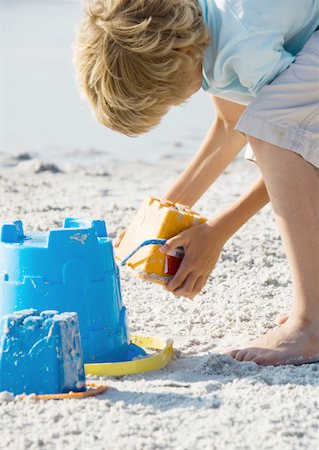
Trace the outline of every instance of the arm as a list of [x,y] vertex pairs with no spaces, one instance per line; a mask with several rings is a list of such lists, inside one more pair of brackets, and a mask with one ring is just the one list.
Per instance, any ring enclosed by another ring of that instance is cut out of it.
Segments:
[[204,286],[211,272],[214,268],[218,260],[223,247],[228,240],[259,210],[269,202],[267,190],[261,176],[247,193],[243,195],[240,199],[215,218],[209,219],[206,223],[192,227],[168,240],[161,250],[165,253],[180,246],[186,250],[186,254],[178,271],[174,277],[166,286],[167,290],[174,293],[174,295],[192,298],[200,292]]
[[[191,228],[168,240],[162,251],[166,252],[174,248],[181,246],[185,248],[186,254],[176,275],[165,287],[176,295],[192,298],[199,293],[206,283],[207,279],[217,262],[223,247],[229,238],[236,232],[258,211],[269,202],[268,194],[262,177],[260,177],[247,193],[243,195],[232,205],[215,218],[209,220],[205,223]],[[237,120],[235,108],[230,114],[222,108],[223,123],[215,126],[209,133],[201,148],[190,165],[184,172],[167,195],[177,199],[180,203],[185,202],[192,205],[207,188],[218,176],[224,170],[226,161],[231,161],[231,155],[237,154],[236,150],[241,145],[241,141],[226,128],[225,122],[231,130],[230,124]],[[213,138],[220,138],[220,134],[225,139],[231,135],[235,142],[234,146],[226,147],[226,142],[222,143],[210,156],[209,149],[214,147]],[[216,163],[218,167],[211,172],[200,168],[196,171],[196,160],[204,165],[205,159],[212,165]],[[193,183],[186,184],[183,197],[182,181],[187,179],[188,172]],[[227,154],[223,158],[222,151],[224,146]],[[222,127],[220,132],[216,133],[217,127]],[[191,193],[193,188],[195,192]]]
[[[164,197],[172,201],[192,206],[225,169],[246,143],[245,138],[233,128],[245,107],[222,99],[213,98],[217,113],[217,119],[209,131],[202,145],[189,165],[180,176]],[[205,241],[207,232],[208,241],[213,242],[211,246],[207,247],[208,265],[202,269],[202,273],[194,291],[187,290],[181,291],[176,295],[183,295],[187,297],[191,291],[193,297],[201,290],[218,259],[221,251],[227,240],[245,224],[252,216],[269,202],[269,198],[261,176],[248,192],[216,218],[208,220],[206,224],[196,227],[196,235],[200,237],[203,231]],[[162,250],[165,252],[184,243],[188,248],[193,230],[191,229],[170,239]],[[181,270],[167,286],[170,291],[175,292],[189,274]],[[198,251],[194,251],[193,255],[188,251],[181,268],[185,267],[188,259],[191,266],[193,264],[192,260],[197,258],[196,254],[205,256],[198,246]],[[125,230],[118,236],[115,246],[119,245]],[[180,240],[185,238],[185,242]]]
[[214,181],[218,178],[247,142],[245,138],[238,132],[233,129],[245,107],[241,105],[215,97],[213,97],[213,101],[216,112],[216,119],[207,134],[202,144],[192,160],[170,189],[165,193],[164,198],[176,202],[193,206]]
[[210,219],[206,222],[212,226],[218,226],[221,231],[222,239],[224,243],[231,237],[252,217],[269,202],[269,198],[263,178],[260,176],[258,179],[246,193],[240,197],[237,201],[224,211],[215,219]]
[[[222,173],[240,151],[247,142],[245,138],[238,132],[233,129],[245,107],[241,105],[212,96],[212,99],[216,113],[216,119],[207,134],[201,146],[190,163],[163,197],[168,200],[191,206],[193,206],[209,187]],[[123,230],[117,237],[114,243],[115,247],[119,245],[124,235],[126,230]]]

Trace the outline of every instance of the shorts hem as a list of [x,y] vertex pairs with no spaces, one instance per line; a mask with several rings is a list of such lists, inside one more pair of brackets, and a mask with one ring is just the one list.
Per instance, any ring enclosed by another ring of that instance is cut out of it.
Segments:
[[[235,127],[236,130],[240,132],[277,146],[290,150],[298,154],[317,168],[319,168],[319,159],[318,142],[317,144],[311,141],[304,136],[300,140],[300,135],[294,131],[289,127],[285,128],[245,112],[241,117]],[[302,148],[297,148],[296,149],[295,143],[298,136],[298,142],[300,147],[302,140]]]

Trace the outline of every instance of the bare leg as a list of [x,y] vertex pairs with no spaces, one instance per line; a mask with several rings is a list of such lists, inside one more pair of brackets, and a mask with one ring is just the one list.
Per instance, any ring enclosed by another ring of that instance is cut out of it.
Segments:
[[256,339],[229,352],[237,361],[254,361],[258,364],[267,365],[294,364],[319,360],[319,183],[318,170],[304,159],[291,151],[277,147],[254,138],[249,138],[255,154],[266,185],[286,252],[293,282],[294,302],[288,318],[281,326]]

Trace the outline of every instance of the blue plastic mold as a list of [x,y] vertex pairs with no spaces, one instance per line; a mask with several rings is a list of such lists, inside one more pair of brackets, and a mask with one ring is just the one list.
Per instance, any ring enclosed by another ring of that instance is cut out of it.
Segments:
[[112,240],[108,238],[105,222],[101,220],[88,220],[69,218],[64,220],[64,228],[24,235],[22,221],[0,225],[0,317],[18,310],[33,308],[40,311],[47,309],[62,312],[74,312],[78,314],[81,338],[85,363],[126,361],[146,354],[144,350],[130,343],[127,326],[126,309],[122,303],[119,270],[114,259]]
[[67,313],[59,314],[55,311],[45,311],[40,313],[33,309],[19,311],[4,317],[1,322],[3,330],[0,346],[0,391],[8,391],[16,395],[24,393],[48,394],[65,393],[70,391],[79,392],[86,390],[83,360],[77,313]]

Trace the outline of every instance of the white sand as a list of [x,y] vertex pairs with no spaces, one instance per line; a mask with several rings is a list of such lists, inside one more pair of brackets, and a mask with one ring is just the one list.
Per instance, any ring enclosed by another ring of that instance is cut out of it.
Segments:
[[[291,302],[291,284],[286,261],[270,208],[266,208],[235,236],[225,248],[220,261],[202,294],[193,301],[174,298],[159,287],[134,278],[124,270],[122,276],[124,302],[129,308],[130,330],[134,332],[172,337],[175,341],[176,356],[166,369],[159,372],[108,380],[110,389],[100,398],[77,401],[42,402],[14,400],[7,394],[0,394],[0,448],[8,450],[37,449],[82,450],[219,449],[318,449],[318,425],[318,364],[297,367],[263,368],[251,363],[237,363],[217,352],[223,347],[256,336],[272,327],[276,314],[288,310]],[[169,158],[156,164],[111,162],[95,164],[91,154],[91,165],[86,167],[71,162],[49,167],[36,160],[22,161],[2,155],[0,174],[0,214],[2,219],[23,218],[26,230],[43,230],[59,225],[66,215],[106,219],[111,236],[128,223],[142,200],[148,194],[161,195],[186,162]],[[212,215],[235,199],[256,176],[256,168],[251,164],[238,159],[198,205],[198,209],[205,215]]]

